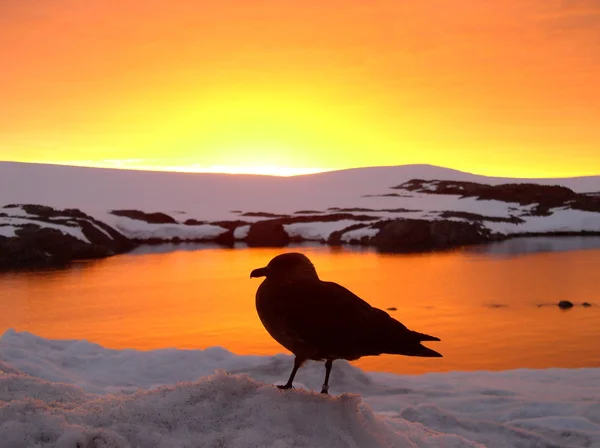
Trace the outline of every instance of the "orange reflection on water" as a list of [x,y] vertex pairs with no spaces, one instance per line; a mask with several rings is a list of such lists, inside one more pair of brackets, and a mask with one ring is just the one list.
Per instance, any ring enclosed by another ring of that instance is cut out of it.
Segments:
[[[379,308],[397,307],[390,313],[412,329],[438,336],[443,342],[428,344],[445,355],[443,360],[389,356],[365,358],[355,363],[363,368],[404,373],[417,373],[429,371],[599,366],[600,354],[595,344],[600,335],[598,327],[599,307],[577,308],[564,313],[554,306],[537,306],[566,300],[595,302],[595,274],[600,266],[600,250],[539,254],[513,258],[494,258],[463,252],[400,256],[322,248],[301,248],[313,261],[322,279],[339,282]],[[251,269],[264,266],[280,249],[204,249],[191,251],[123,255],[104,260],[77,264],[75,268],[56,271],[8,274],[2,276],[3,294],[0,300],[0,333],[9,328],[28,331],[47,338],[66,339],[86,339],[111,348],[153,349],[166,347],[203,348],[219,345],[239,354],[273,354],[285,351],[264,330],[254,309],[254,294],[261,280],[248,278]]]

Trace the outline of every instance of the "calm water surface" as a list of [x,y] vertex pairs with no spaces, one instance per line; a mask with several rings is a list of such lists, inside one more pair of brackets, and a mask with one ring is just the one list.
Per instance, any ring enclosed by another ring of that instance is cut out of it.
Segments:
[[[445,355],[443,359],[425,359],[391,356],[365,358],[354,363],[364,369],[408,373],[431,371],[600,366],[600,280],[600,249],[537,253],[533,244],[520,256],[507,255],[517,252],[512,242],[510,247],[494,246],[482,249],[420,255],[383,255],[368,251],[307,247],[296,249],[305,253],[312,259],[322,279],[340,282],[374,305],[382,308],[397,307],[391,314],[413,329],[440,337],[442,342],[428,344]],[[182,246],[177,251],[145,250],[104,260],[80,263],[69,269],[0,275],[0,334],[9,328],[28,331],[47,338],[86,339],[110,348],[204,348],[217,345],[239,354],[272,354],[286,351],[268,336],[255,313],[254,294],[261,280],[249,278],[250,270],[265,265],[280,249],[225,249]],[[565,298],[575,303],[590,302],[594,306],[563,311],[552,305]]]

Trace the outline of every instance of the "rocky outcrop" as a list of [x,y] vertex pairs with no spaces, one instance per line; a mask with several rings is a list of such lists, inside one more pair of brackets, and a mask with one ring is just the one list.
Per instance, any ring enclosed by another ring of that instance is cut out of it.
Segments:
[[435,221],[404,219],[402,220],[395,220],[374,224],[381,229],[378,234],[371,239],[370,243],[376,247],[380,252],[405,252],[426,251],[442,249],[448,249],[467,245],[480,244],[492,241],[496,238],[490,231],[478,223],[451,221]]
[[[290,237],[285,230],[284,226],[297,223],[313,223],[332,222],[344,220],[363,221],[379,221],[381,218],[365,215],[358,215],[347,213],[331,213],[333,214],[305,215],[299,215],[270,219],[257,222],[250,224],[249,234],[242,240],[252,247],[282,247],[292,242],[302,242],[304,239],[297,237]],[[347,228],[340,232],[334,232],[327,241],[322,241],[333,245],[337,245],[342,242],[339,238],[343,232],[366,226],[358,224]]]
[[430,194],[447,195],[456,195],[462,198],[475,198],[479,200],[493,200],[524,205],[533,205],[530,214],[534,216],[550,216],[552,208],[565,207],[576,210],[600,212],[600,198],[594,195],[577,193],[566,187],[555,185],[546,185],[531,183],[512,183],[496,185],[490,185],[473,182],[414,179],[392,188],[393,189]]
[[27,204],[23,205],[10,205],[3,208],[7,211],[6,216],[10,216],[10,210],[19,207],[27,214],[15,226],[15,235],[10,237],[0,236],[0,270],[44,267],[61,266],[66,265],[75,260],[102,258],[128,251],[134,247],[133,243],[113,228],[76,209],[59,210],[45,206]]
[[131,210],[127,209],[125,210],[112,210],[110,213],[117,216],[121,216],[136,220],[142,221],[153,224],[177,224],[178,222],[172,217],[164,213],[160,212],[147,213],[142,211],[136,210]]
[[264,221],[262,222],[253,223],[250,227],[248,234],[245,239],[246,244],[250,247],[283,247],[290,243],[290,236],[286,233],[282,224],[277,222]]

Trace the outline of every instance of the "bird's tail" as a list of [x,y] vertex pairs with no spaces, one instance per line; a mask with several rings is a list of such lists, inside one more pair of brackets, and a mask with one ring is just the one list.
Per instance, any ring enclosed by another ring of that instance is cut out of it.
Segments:
[[424,341],[440,341],[440,339],[436,337],[421,333],[410,331],[409,336],[404,333],[400,339],[395,339],[396,343],[393,344],[393,349],[389,352],[392,354],[398,354],[407,356],[426,357],[443,357],[441,354],[421,344]]
[[423,333],[413,332],[416,337],[420,340],[418,341],[439,341],[441,340],[437,337],[429,335]]
[[407,356],[426,357],[443,357],[443,355],[439,353],[420,344],[414,344],[416,345],[405,347],[401,347],[403,348],[393,352],[392,354],[398,354]]

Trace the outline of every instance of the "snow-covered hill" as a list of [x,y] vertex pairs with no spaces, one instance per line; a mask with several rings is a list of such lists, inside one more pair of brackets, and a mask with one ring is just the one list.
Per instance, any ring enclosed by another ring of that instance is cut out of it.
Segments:
[[171,213],[185,212],[186,217],[208,220],[227,219],[238,215],[231,215],[230,210],[290,214],[300,210],[325,210],[331,207],[366,207],[375,209],[407,207],[401,197],[364,196],[393,193],[392,187],[413,179],[468,181],[492,185],[521,182],[563,185],[578,193],[600,191],[600,176],[558,179],[515,179],[486,177],[428,165],[406,165],[402,166],[362,168],[291,177],[283,177],[194,173],[149,172],[6,162],[0,162],[0,204],[17,203],[32,203],[61,208],[78,208],[91,213],[116,209],[133,209]]
[[323,363],[310,363],[298,372],[296,390],[282,391],[271,385],[285,381],[292,363],[291,356],[237,356],[219,347],[202,350],[111,350],[83,341],[55,341],[9,330],[0,338],[0,445],[4,448],[43,446],[62,448],[91,447],[269,447],[280,448],[300,446],[355,447],[414,447],[564,448],[600,446],[600,369],[562,369],[430,374],[416,376],[369,373],[337,360],[331,378],[332,396],[323,396],[315,392],[321,386]]

